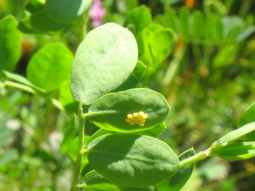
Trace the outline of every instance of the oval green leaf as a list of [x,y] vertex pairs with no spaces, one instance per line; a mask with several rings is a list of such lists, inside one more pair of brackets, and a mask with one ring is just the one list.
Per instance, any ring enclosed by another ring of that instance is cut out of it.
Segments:
[[165,178],[169,177],[174,174],[179,161],[177,156],[173,150],[165,143],[155,138],[148,136],[142,136],[131,134],[115,134],[109,135],[109,134],[100,137],[93,141],[89,146],[88,160],[94,169],[112,182],[118,185],[128,187],[145,187],[156,184]]
[[46,45],[33,55],[33,56],[29,63],[27,70],[27,76],[30,81],[37,86],[48,91],[57,90],[63,82],[70,79],[71,73],[71,65],[73,58],[72,52],[64,45],[61,43],[51,43]]
[[[162,95],[157,92],[150,89],[142,88],[137,88],[108,94],[102,97],[89,107],[88,114],[88,119],[99,127],[110,131],[129,132],[141,131],[148,130],[152,127],[164,121],[168,114],[169,110],[169,106],[166,100]],[[132,118],[135,114],[140,115],[141,121],[135,119],[135,117]]]
[[87,105],[91,104],[98,98],[106,93],[118,88],[128,77],[134,69],[138,60],[138,50],[136,40],[132,33],[123,27],[113,23],[108,23],[97,28],[88,33],[86,37],[79,47],[76,53],[73,67],[72,78],[72,91],[75,99]]

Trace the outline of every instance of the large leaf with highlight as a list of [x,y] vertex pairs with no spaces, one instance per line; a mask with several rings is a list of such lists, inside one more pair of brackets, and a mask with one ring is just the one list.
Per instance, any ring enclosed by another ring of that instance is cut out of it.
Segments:
[[[152,127],[164,121],[168,114],[169,110],[169,106],[165,98],[159,93],[150,89],[142,88],[137,88],[108,94],[102,97],[89,107],[88,114],[88,119],[101,128],[112,131],[119,131],[123,132],[140,131],[149,130],[149,127]],[[131,124],[127,122],[127,118],[129,114],[137,113],[142,111],[147,117],[143,125],[139,124]]]
[[174,174],[179,161],[174,151],[165,143],[155,138],[148,136],[142,136],[131,134],[117,134],[109,135],[109,134],[100,137],[93,141],[89,146],[88,160],[94,169],[110,181],[118,185],[128,187],[144,187],[156,184],[163,179],[169,177]]
[[61,84],[65,81],[70,79],[71,73],[71,66],[73,58],[72,52],[64,45],[61,43],[51,43],[46,45],[33,55],[32,59],[29,63],[27,70],[27,76],[30,81],[37,86],[46,90],[51,91],[59,88]]
[[73,67],[72,78],[72,89],[75,99],[83,103],[88,105],[94,102],[98,98],[106,93],[115,89],[121,85],[128,77],[134,69],[138,60],[138,50],[136,40],[132,33],[123,27],[113,23],[108,23],[97,28],[88,33],[86,37],[79,47],[76,53]]

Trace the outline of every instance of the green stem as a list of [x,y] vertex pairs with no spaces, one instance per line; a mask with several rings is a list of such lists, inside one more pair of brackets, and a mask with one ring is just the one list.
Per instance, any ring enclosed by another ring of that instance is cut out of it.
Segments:
[[193,156],[188,158],[181,161],[180,162],[178,166],[178,168],[183,168],[187,166],[189,166],[198,162],[199,161],[203,160],[209,157],[211,153],[211,147],[205,150],[200,152]]
[[82,165],[83,158],[84,154],[83,149],[84,151],[85,139],[85,120],[87,120],[83,117],[82,116],[82,106],[80,105],[78,113],[78,119],[79,137],[79,151],[76,162],[75,163],[75,168],[73,177],[72,190],[72,191],[76,191],[80,190],[80,188],[76,186],[79,184],[81,175]]
[[82,114],[82,118],[86,118],[98,116],[108,114],[115,114],[119,112],[113,110],[111,111],[104,111],[94,112],[90,112]]
[[30,87],[16,82],[10,81],[6,81],[2,82],[4,87],[9,87],[17,89],[24,91],[28,93],[34,94],[38,94],[37,93],[34,89]]
[[[40,90],[36,90],[33,88],[23,84],[17,82],[6,80],[7,81],[0,82],[0,86],[1,85],[4,87],[14,88],[25,92],[31,94],[35,95],[39,94],[40,95],[44,95],[44,92]],[[64,111],[64,107],[63,106],[59,101],[54,98],[50,98],[50,100],[54,106],[60,110],[60,111]]]

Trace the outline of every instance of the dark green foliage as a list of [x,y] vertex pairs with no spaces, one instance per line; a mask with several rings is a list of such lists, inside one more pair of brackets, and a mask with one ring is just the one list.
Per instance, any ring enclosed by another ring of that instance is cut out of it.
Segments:
[[105,135],[96,139],[90,144],[88,158],[93,168],[104,176],[109,180],[117,184],[118,185],[130,187],[145,187],[149,185],[153,185],[157,183],[161,180],[171,176],[175,173],[179,160],[173,150],[165,143],[157,139],[148,136],[144,136],[124,134],[114,134],[112,135]]

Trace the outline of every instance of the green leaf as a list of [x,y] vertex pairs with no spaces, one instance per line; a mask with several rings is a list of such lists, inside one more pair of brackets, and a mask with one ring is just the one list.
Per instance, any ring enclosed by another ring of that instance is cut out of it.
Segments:
[[79,47],[76,53],[73,67],[72,78],[72,91],[75,99],[87,105],[93,103],[96,99],[109,92],[119,87],[128,77],[134,69],[138,60],[138,50],[135,38],[132,33],[123,27],[113,23],[108,23],[97,28],[88,33],[86,37]]
[[223,35],[223,25],[221,21],[221,17],[218,15],[212,13],[208,13],[206,16],[206,27],[205,25],[206,30],[205,33],[207,38],[207,42],[211,44],[220,44],[222,43]]
[[79,154],[79,139],[78,130],[75,125],[76,125],[77,122],[75,117],[73,115],[69,120],[64,129],[64,138],[61,144],[61,146],[60,148],[62,153],[66,154],[67,155],[74,161],[76,161],[76,159]]
[[[85,183],[89,186],[93,185],[106,184],[111,184],[106,178],[94,170],[93,170],[89,172],[85,175],[84,179],[85,181]],[[144,188],[132,188],[134,187],[130,188],[131,187],[127,188],[123,188],[123,187],[119,190],[124,191],[153,191],[156,190],[152,187]]]
[[139,47],[141,51],[141,60],[147,65],[148,69],[148,73],[149,77],[151,75],[159,69],[162,63],[169,55],[172,50],[174,42],[174,39],[173,32],[169,29],[156,24],[151,24],[143,30],[139,37]]
[[242,142],[230,143],[221,147],[217,148],[214,151],[213,149],[213,154],[223,158],[226,160],[243,160],[255,157],[255,141],[251,141],[249,142]]
[[[246,124],[251,122],[255,122],[255,103],[254,103],[248,107],[241,117],[240,116],[239,126],[242,126]],[[243,139],[243,140],[250,141],[255,141],[255,132],[254,132],[247,134]]]
[[85,190],[88,191],[121,191],[117,186],[109,183],[102,183],[98,184],[94,184],[85,186]]
[[[101,128],[111,131],[130,132],[149,130],[149,128],[164,121],[168,114],[169,110],[169,106],[166,100],[162,95],[155,91],[149,89],[141,88],[137,88],[108,94],[102,97],[89,107],[88,112],[88,119]],[[133,115],[140,112],[145,113],[139,117],[144,118],[144,123],[137,120],[135,123],[132,123],[127,121],[129,114]]]
[[205,15],[200,11],[196,11],[192,13],[190,20],[190,30],[191,40],[196,41],[194,42],[200,43],[204,41],[205,35]]
[[255,122],[251,122],[251,123],[246,124],[239,128],[228,133],[224,136],[215,142],[214,144],[216,144],[216,149],[219,144],[219,148],[222,144],[223,145],[233,142],[242,138],[246,135],[254,131],[255,131]]
[[190,38],[190,30],[189,19],[190,15],[189,13],[189,9],[188,9],[185,7],[180,10],[179,20],[180,18],[179,23],[180,21],[179,26],[179,30],[181,34],[180,34],[183,39],[187,42],[189,42]]
[[174,4],[179,2],[182,0],[160,0],[163,4],[168,5]]
[[179,162],[178,158],[172,149],[165,143],[155,138],[147,136],[142,136],[130,134],[115,134],[111,135],[105,135],[98,138],[92,142],[89,146],[88,158],[90,163],[95,170],[104,176],[104,177],[118,185],[128,187],[145,187],[156,184],[163,179],[173,175]]
[[66,81],[62,83],[59,90],[59,100],[64,107],[65,111],[69,114],[74,113],[78,110],[78,104],[74,99],[72,95],[70,81]]
[[230,43],[237,42],[237,39],[242,30],[243,26],[244,28],[244,23],[242,19],[238,17],[234,16],[230,17],[230,16],[228,17],[224,17],[222,20],[223,26],[223,30],[224,38],[226,42],[226,43]]
[[129,28],[133,29],[136,32],[134,33],[138,33],[140,32],[152,22],[152,16],[149,8],[143,5],[138,7],[137,7],[128,13],[126,20],[126,22]]
[[[184,186],[191,176],[195,166],[193,163],[193,165],[185,167],[185,168],[178,170],[174,176],[169,179],[171,180],[161,182],[158,186],[159,190],[162,191],[179,191]],[[191,148],[180,154],[179,159],[179,160],[183,160],[194,155],[195,154],[195,150],[192,148]]]
[[126,188],[122,188],[121,191],[156,191],[154,187],[152,186],[144,188],[132,188],[134,187]]
[[86,183],[86,184],[90,185],[93,184],[108,183],[110,182],[103,176],[94,170],[93,170],[89,172],[85,175],[84,179]]
[[73,1],[67,0],[51,0],[46,2],[44,10],[45,12],[57,21],[61,23],[70,23],[76,19],[83,14],[83,12],[87,9],[90,4],[92,0],[71,0]]
[[241,115],[239,123],[239,126],[242,126],[248,123],[253,122],[255,121],[255,103],[254,103],[248,107],[245,112]]
[[72,52],[64,45],[61,43],[51,43],[46,45],[34,54],[28,65],[27,72],[27,76],[30,81],[37,86],[48,91],[57,90],[63,82],[70,79],[71,73],[71,65],[73,58]]
[[13,70],[15,67],[21,55],[21,33],[18,31],[17,26],[17,22],[13,16],[7,16],[0,20],[0,70]]
[[240,33],[237,38],[237,41],[240,42],[244,41],[248,38],[255,33],[255,26],[253,25],[248,27]]
[[179,17],[178,19],[177,14],[175,10],[174,9],[170,9],[165,12],[165,13],[161,15],[157,15],[155,19],[157,23],[158,23],[173,30],[175,32],[177,32],[179,24],[180,24],[179,21]]
[[226,46],[221,49],[218,53],[213,60],[213,65],[216,69],[217,68],[224,66],[227,66],[231,64],[236,60],[236,56],[238,53],[238,45],[236,44],[233,44]]

